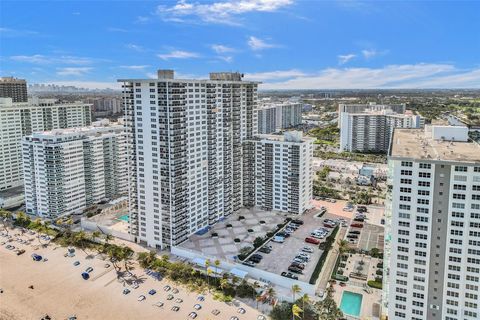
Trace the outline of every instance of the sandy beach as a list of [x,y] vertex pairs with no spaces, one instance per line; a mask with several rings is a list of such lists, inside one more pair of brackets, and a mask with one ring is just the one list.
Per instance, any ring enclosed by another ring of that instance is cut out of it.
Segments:
[[[90,319],[190,319],[189,315],[193,310],[199,315],[196,319],[227,320],[236,315],[241,320],[256,320],[260,312],[238,301],[228,304],[213,300],[210,294],[204,295],[205,301],[197,301],[199,294],[165,280],[158,281],[148,275],[136,263],[132,272],[142,280],[139,288],[134,289],[123,281],[118,280],[113,266],[105,268],[107,262],[98,257],[89,257],[80,250],[76,250],[76,257],[63,257],[67,250],[52,243],[46,248],[38,247],[38,240],[32,235],[20,237],[24,239],[33,238],[32,245],[21,244],[15,241],[6,243],[27,251],[18,257],[15,252],[6,248],[6,244],[0,246],[0,288],[4,290],[0,295],[0,319],[11,320],[38,320],[47,313],[54,319],[64,319],[75,314],[79,320]],[[38,253],[49,260],[45,262],[36,262],[31,258],[31,253]],[[81,274],[89,267],[93,268],[89,280],[82,279]],[[163,289],[166,284],[179,290],[178,294]],[[128,288],[132,291],[127,295],[122,294],[123,288]],[[147,293],[153,288],[158,292],[152,296]],[[142,294],[147,298],[140,302],[136,299]],[[153,305],[160,301],[165,304],[162,308]],[[237,313],[240,306],[247,311],[243,314]],[[216,316],[211,313],[215,308],[221,313]],[[194,310],[195,303],[201,305],[201,310]],[[173,294],[174,300],[167,300],[167,294]],[[175,305],[181,309],[175,312],[170,309]],[[79,261],[81,265],[73,266],[74,261]],[[181,303],[175,302],[177,298],[183,299]],[[0,236],[0,243],[7,239]],[[34,290],[28,287],[33,285]]]

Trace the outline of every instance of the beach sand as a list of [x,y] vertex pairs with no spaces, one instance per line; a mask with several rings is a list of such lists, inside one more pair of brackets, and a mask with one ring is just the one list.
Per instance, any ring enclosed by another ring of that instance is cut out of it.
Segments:
[[[98,257],[88,259],[86,254],[76,249],[76,257],[64,257],[67,249],[51,244],[46,248],[21,244],[15,241],[9,243],[27,251],[18,257],[12,250],[7,250],[3,244],[0,248],[0,288],[4,290],[0,295],[0,319],[11,320],[38,320],[47,313],[54,319],[64,319],[75,314],[79,320],[90,319],[114,319],[118,320],[129,319],[189,319],[190,312],[195,311],[199,316],[195,319],[228,320],[235,315],[241,320],[256,320],[260,312],[238,301],[228,304],[213,300],[210,294],[205,295],[205,302],[196,301],[199,294],[165,280],[158,281],[149,276],[136,264],[132,272],[144,281],[139,288],[134,289],[123,281],[118,280],[113,266],[105,268],[106,262]],[[36,262],[30,257],[34,252],[49,259],[45,262]],[[90,280],[83,280],[81,274],[88,267],[93,267]],[[178,289],[180,293],[165,292],[162,288],[167,284]],[[132,292],[126,296],[122,293],[124,287],[128,287]],[[161,300],[165,305],[161,308],[152,305]],[[221,312],[217,317],[210,312],[216,308]],[[138,295],[145,295],[146,300],[137,302]],[[237,312],[239,307],[245,308],[246,314],[241,314]],[[203,307],[196,312],[193,307],[197,303]],[[180,309],[177,313],[170,309],[176,304]],[[152,296],[147,293],[152,288],[158,292]],[[175,299],[169,301],[165,298],[171,293]],[[182,303],[175,303],[176,298],[184,299]],[[34,236],[28,236],[34,239],[33,244],[39,244]],[[72,265],[76,261],[81,261],[79,266]],[[0,237],[1,242],[6,241],[5,237]],[[32,284],[35,289],[29,289]],[[29,238],[23,235],[23,239]]]

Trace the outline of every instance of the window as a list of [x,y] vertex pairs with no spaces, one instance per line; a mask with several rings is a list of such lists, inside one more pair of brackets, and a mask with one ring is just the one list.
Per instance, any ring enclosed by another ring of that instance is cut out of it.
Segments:
[[412,162],[402,161],[401,164],[401,166],[408,167],[412,167],[413,165],[413,163]]
[[410,170],[401,170],[401,175],[405,175],[410,176],[412,175],[412,171]]
[[419,166],[419,168],[424,169],[431,169],[431,164],[427,163],[420,163]]
[[465,166],[455,166],[455,171],[458,172],[467,172],[467,167]]

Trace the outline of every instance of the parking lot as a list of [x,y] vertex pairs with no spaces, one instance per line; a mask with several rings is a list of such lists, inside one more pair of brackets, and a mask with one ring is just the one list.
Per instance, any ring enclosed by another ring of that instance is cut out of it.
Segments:
[[[290,237],[286,238],[284,243],[277,243],[270,241],[266,246],[272,246],[272,251],[269,253],[256,252],[264,257],[255,267],[274,273],[279,274],[283,272],[288,272],[288,268],[297,254],[300,253],[302,248],[306,246],[313,249],[313,253],[309,253],[310,259],[303,270],[303,274],[299,274],[293,273],[298,277],[300,281],[308,282],[316,266],[323,251],[319,249],[319,245],[311,244],[305,242],[305,238],[310,236],[310,234],[313,230],[323,228],[323,221],[327,218],[334,219],[339,218],[329,213],[324,214],[321,218],[317,217],[319,210],[314,210],[299,217],[304,222]],[[334,228],[328,229],[329,231],[324,239],[318,239],[322,244],[325,240],[331,233]]]

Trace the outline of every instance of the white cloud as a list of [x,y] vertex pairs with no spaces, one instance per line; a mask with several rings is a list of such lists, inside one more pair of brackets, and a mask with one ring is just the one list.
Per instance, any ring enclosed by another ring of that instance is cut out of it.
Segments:
[[125,45],[125,46],[129,49],[139,52],[143,52],[144,50],[144,48],[142,46],[130,43]]
[[258,51],[271,48],[277,47],[277,45],[269,43],[266,42],[266,41],[253,36],[250,36],[247,42],[250,48],[255,51]]
[[212,50],[219,54],[233,52],[236,50],[232,48],[224,45],[216,44],[212,44],[214,45],[211,45]]
[[136,20],[134,21],[137,23],[141,23],[139,24],[145,23],[150,21],[150,17],[144,16],[137,16]]
[[130,32],[126,29],[114,27],[110,27],[106,29],[108,30],[106,31],[112,32],[116,32],[125,33]]
[[228,63],[234,62],[233,61],[233,57],[231,56],[218,56],[218,59],[222,60]]
[[120,66],[120,68],[132,70],[143,70],[149,67],[149,65],[122,65],[124,66]]
[[279,80],[291,78],[302,77],[306,76],[306,74],[301,71],[294,69],[290,69],[292,70],[274,71],[269,72],[251,73],[246,73],[245,75],[245,79],[247,80],[256,81]]
[[239,23],[235,17],[250,12],[274,12],[281,8],[292,4],[294,0],[240,0],[220,1],[209,3],[189,2],[189,0],[179,0],[174,6],[159,5],[156,12],[161,18],[168,21],[183,22],[192,22],[191,20],[196,18],[206,23],[212,23],[238,25]]
[[193,52],[184,51],[180,50],[174,50],[168,53],[160,54],[159,54],[156,56],[163,60],[176,59],[183,59],[198,58],[199,56],[197,53]]
[[344,65],[342,64],[348,63],[348,62],[356,57],[356,54],[349,54],[345,55],[339,55],[338,58],[339,64]]
[[390,65],[380,68],[329,68],[316,72],[307,74],[297,70],[290,70],[259,73],[246,75],[245,79],[265,81],[260,89],[364,89],[387,88],[480,88],[480,69],[466,70],[460,70],[449,64],[434,64],[418,63],[420,64],[398,65]]
[[67,64],[84,65],[93,63],[93,59],[85,57],[67,56],[57,56],[59,57],[52,56],[48,56],[37,54],[33,55],[23,55],[11,56],[10,59],[15,61],[28,63],[35,64]]
[[63,68],[57,68],[57,70],[56,74],[62,76],[81,76],[87,73],[93,69],[89,67],[65,67]]
[[27,30],[14,29],[2,27],[0,27],[0,35],[3,37],[14,37],[31,36],[40,34],[37,31]]
[[387,50],[379,51],[374,49],[371,49],[367,50],[362,50],[361,52],[365,59],[369,59],[374,57],[377,56],[385,55],[388,51]]

